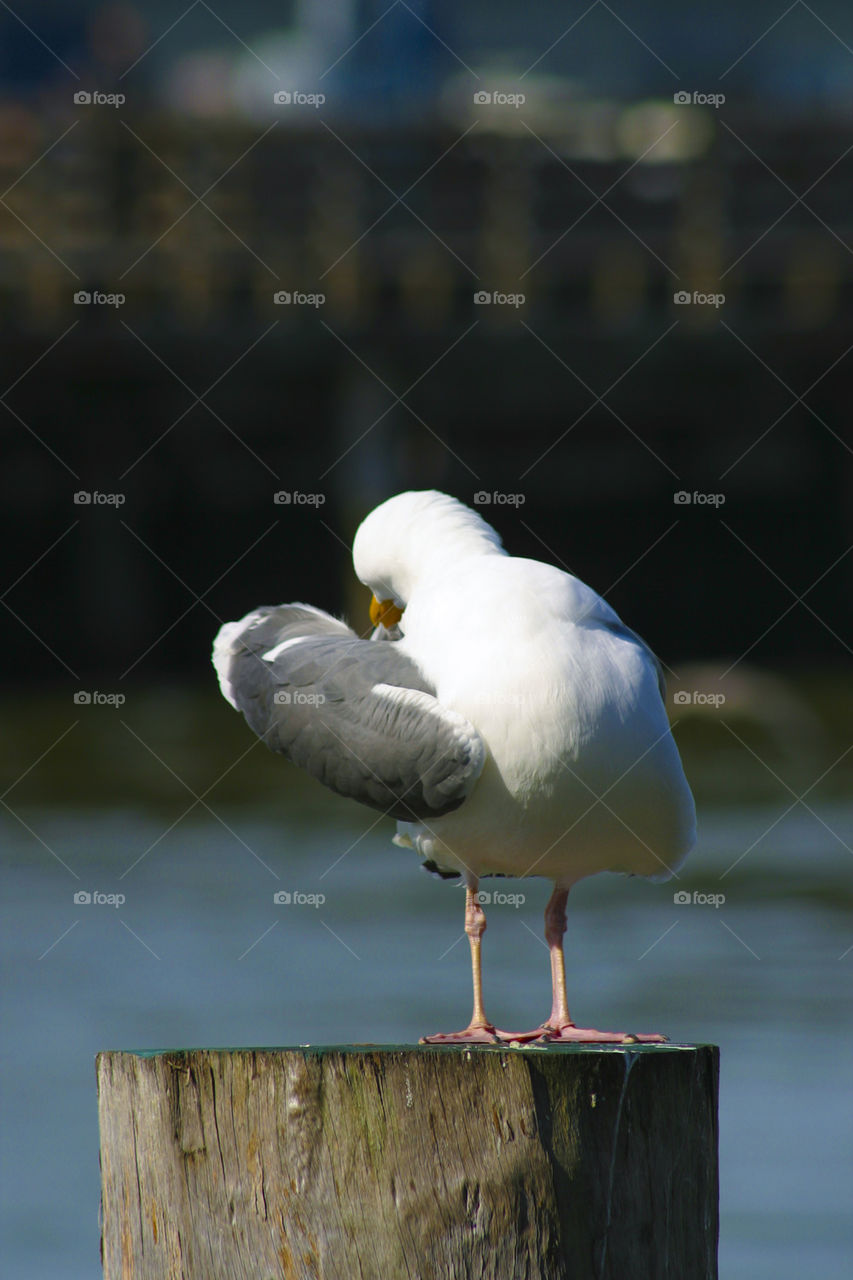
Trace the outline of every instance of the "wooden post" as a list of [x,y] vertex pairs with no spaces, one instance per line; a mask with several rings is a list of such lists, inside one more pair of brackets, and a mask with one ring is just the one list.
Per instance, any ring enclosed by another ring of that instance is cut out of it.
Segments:
[[101,1053],[97,1059],[102,1173],[102,1258],[106,1280],[356,1280],[467,1280],[713,1280],[717,1274],[717,1049],[713,1046],[626,1046],[532,1048],[399,1046]]

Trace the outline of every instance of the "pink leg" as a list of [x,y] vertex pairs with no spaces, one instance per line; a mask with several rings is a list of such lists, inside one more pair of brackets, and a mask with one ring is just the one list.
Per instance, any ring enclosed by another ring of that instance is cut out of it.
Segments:
[[473,1013],[469,1026],[462,1031],[450,1033],[439,1033],[421,1038],[420,1043],[439,1044],[496,1043],[513,1038],[506,1033],[497,1030],[486,1017],[483,1004],[481,970],[481,940],[486,928],[486,917],[477,897],[478,882],[471,879],[466,890],[465,930],[468,935],[471,953],[473,992]]
[[551,1043],[598,1043],[602,1042],[623,1043],[643,1042],[660,1043],[666,1041],[666,1037],[658,1034],[636,1034],[621,1032],[603,1032],[588,1028],[578,1028],[571,1019],[567,1002],[563,938],[567,926],[566,913],[568,890],[556,886],[545,910],[545,935],[550,951],[552,989],[552,1008],[547,1022],[532,1032],[522,1034],[514,1038],[525,1041],[535,1040]]

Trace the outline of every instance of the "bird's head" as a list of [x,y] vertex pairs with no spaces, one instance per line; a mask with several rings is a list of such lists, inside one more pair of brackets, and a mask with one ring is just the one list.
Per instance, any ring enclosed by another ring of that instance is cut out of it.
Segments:
[[467,554],[502,553],[499,534],[475,512],[454,498],[434,490],[405,492],[389,499],[373,510],[358,528],[353,545],[353,559],[356,575],[373,593],[370,609],[371,623],[389,628],[398,622],[419,582],[453,565]]

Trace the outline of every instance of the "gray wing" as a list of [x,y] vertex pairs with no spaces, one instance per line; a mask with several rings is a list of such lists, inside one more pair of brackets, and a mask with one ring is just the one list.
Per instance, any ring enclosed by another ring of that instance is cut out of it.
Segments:
[[224,624],[215,641],[213,658],[223,694],[265,743],[336,792],[405,821],[439,816],[460,807],[478,778],[485,759],[485,746],[473,726],[462,716],[438,703],[431,685],[395,642],[377,643],[361,639],[343,623],[309,606],[295,604],[260,608],[238,622]]
[[643,649],[655,669],[659,691],[662,701],[666,704],[666,685],[665,676],[662,664],[648,644],[633,630],[620,621],[616,622],[606,621],[601,624],[612,633],[635,642]]

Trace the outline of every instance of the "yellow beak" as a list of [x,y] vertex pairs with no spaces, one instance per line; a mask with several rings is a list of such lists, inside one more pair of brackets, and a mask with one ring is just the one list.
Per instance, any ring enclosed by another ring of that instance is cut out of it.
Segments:
[[390,598],[380,602],[374,594],[371,598],[369,611],[371,622],[374,627],[381,624],[387,628],[394,626],[401,619],[403,611],[396,606]]

